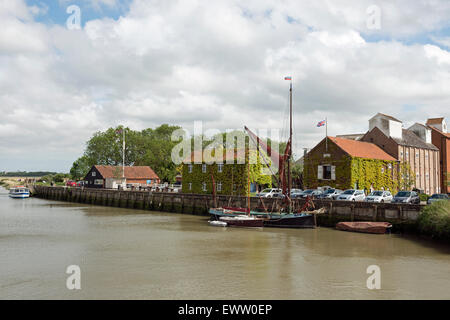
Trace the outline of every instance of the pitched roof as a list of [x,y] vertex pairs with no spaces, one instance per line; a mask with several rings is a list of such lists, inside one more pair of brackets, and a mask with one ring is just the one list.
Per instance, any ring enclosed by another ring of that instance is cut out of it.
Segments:
[[448,138],[450,138],[450,133],[445,133],[436,128],[432,126],[428,126],[429,129],[430,127],[430,129],[435,131],[440,134],[447,137]]
[[444,119],[443,117],[439,118],[429,118],[426,123],[427,125],[432,124],[441,124]]
[[438,150],[433,144],[429,143],[427,143],[417,136],[413,131],[405,129],[402,129],[402,138],[391,138],[400,145],[402,145],[412,147],[425,149]]
[[336,135],[336,137],[348,139],[355,140],[359,140],[363,137],[365,133],[359,133],[357,134],[350,134]]
[[403,122],[389,115],[387,115],[382,113],[378,113],[373,117],[371,119],[379,115],[383,116],[389,119],[394,121],[402,123],[400,122]]
[[354,140],[336,137],[327,137],[332,141],[348,154],[353,157],[354,157],[383,160],[392,161],[397,160],[391,156],[381,149],[381,148],[374,144],[369,142],[365,142]]
[[[158,175],[148,166],[126,166],[124,171],[125,174],[125,178],[130,179],[159,179]],[[103,178],[115,178],[119,174],[122,178],[122,166],[95,165],[94,167],[99,171]]]

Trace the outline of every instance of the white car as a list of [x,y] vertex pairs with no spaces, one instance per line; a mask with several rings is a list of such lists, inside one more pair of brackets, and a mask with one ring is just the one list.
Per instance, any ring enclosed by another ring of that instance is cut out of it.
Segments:
[[261,191],[258,196],[260,197],[271,198],[276,194],[282,193],[282,191],[281,189],[273,188],[268,188]]
[[365,197],[364,191],[362,190],[349,189],[347,190],[346,190],[337,197],[337,200],[346,201],[364,201]]
[[368,195],[365,200],[367,202],[377,202],[382,203],[387,202],[391,202],[393,198],[392,194],[388,191],[374,191]]

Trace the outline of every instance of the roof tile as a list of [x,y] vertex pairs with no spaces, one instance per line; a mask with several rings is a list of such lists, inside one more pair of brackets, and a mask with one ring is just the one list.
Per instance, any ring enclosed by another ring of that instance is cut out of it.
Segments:
[[[130,179],[159,179],[158,175],[148,166],[126,166],[124,172],[125,170],[125,178]],[[120,178],[122,175],[122,166],[115,166],[99,165],[95,165],[96,168],[104,178],[112,178],[116,177],[118,172],[120,173]]]
[[376,159],[390,161],[395,161],[396,159],[388,154],[375,144],[369,142],[365,142],[336,137],[327,137],[352,157],[366,158],[371,159]]

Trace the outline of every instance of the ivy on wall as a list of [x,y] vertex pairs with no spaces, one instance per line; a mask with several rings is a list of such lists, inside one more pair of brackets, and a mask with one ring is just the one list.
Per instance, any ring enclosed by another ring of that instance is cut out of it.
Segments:
[[[218,164],[207,164],[205,173],[202,172],[202,164],[192,164],[192,172],[189,174],[189,164],[183,164],[182,169],[182,193],[211,194],[213,189],[212,176],[213,176],[217,188],[218,183],[221,183],[221,191],[216,191],[217,194],[232,195],[247,195],[248,191],[248,174],[250,170],[250,182],[270,187],[272,180],[270,175],[266,175],[263,168],[266,165],[261,163],[260,158],[258,157],[255,164],[251,164],[249,171],[247,164],[241,164],[236,163],[232,164],[228,164],[224,163],[222,167],[222,172],[218,172]],[[206,191],[203,190],[203,183],[206,183]],[[248,162],[248,151],[246,154],[246,163]],[[192,188],[190,190],[188,185],[191,183]]]
[[[316,188],[322,186],[331,186],[331,187],[345,190],[354,188],[370,190],[371,188],[377,190],[389,190],[394,194],[400,189],[405,189],[405,185],[409,185],[407,177],[411,177],[411,174],[398,175],[399,170],[401,174],[410,170],[407,164],[398,164],[397,161],[390,161],[352,157],[345,155],[339,158],[332,158],[325,160],[316,154],[311,154],[305,159],[304,176],[304,180],[306,188]],[[318,166],[325,164],[335,166],[335,180],[318,179]]]

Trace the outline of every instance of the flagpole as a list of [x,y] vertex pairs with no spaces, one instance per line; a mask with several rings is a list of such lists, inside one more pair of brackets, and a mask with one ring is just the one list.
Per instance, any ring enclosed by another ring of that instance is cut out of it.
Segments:
[[123,127],[123,179],[125,179],[124,166],[125,168],[125,130]]
[[328,141],[327,126],[327,116],[325,119],[326,133],[326,152],[328,152],[328,146],[327,141]]

